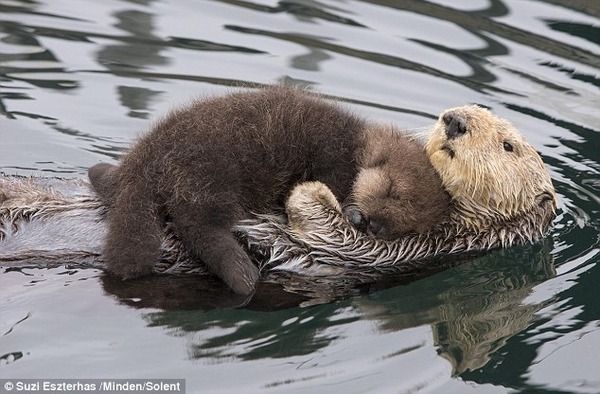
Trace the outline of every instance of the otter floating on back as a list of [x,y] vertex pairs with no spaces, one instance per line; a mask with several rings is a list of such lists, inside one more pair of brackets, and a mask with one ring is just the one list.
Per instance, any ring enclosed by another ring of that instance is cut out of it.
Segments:
[[[302,183],[295,188],[287,202],[287,221],[281,216],[259,216],[238,222],[232,230],[261,270],[285,270],[313,276],[324,276],[350,273],[359,276],[365,267],[394,267],[398,269],[414,269],[411,262],[432,256],[490,249],[534,242],[543,237],[555,215],[556,197],[549,175],[537,153],[509,123],[478,107],[470,106],[451,109],[443,113],[431,132],[426,148],[432,164],[452,198],[450,217],[423,233],[408,234],[395,241],[377,239],[359,231],[344,217],[339,203],[328,188],[317,182]],[[106,230],[105,209],[85,181],[65,181],[30,178],[1,177],[0,185],[0,265],[20,265],[27,261],[70,261],[102,268],[100,249]],[[183,273],[206,273],[205,267],[184,250],[168,225],[164,232],[160,258],[154,265],[154,272]]]

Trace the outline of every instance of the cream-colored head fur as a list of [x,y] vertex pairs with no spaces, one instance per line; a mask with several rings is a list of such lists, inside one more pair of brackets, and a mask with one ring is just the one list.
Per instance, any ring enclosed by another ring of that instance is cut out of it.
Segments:
[[430,135],[426,145],[426,150],[432,164],[441,176],[444,186],[450,194],[457,209],[452,218],[468,227],[481,230],[532,212],[546,211],[553,216],[556,206],[556,197],[550,176],[538,153],[508,121],[497,117],[486,109],[473,105],[449,109],[441,114]]

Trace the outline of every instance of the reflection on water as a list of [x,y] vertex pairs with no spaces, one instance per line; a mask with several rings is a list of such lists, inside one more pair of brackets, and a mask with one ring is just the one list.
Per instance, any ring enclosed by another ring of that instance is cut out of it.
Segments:
[[[48,173],[63,176],[84,176],[88,167],[99,161],[116,162],[133,139],[163,112],[197,94],[220,94],[235,86],[252,87],[283,80],[306,85],[343,100],[359,114],[423,131],[442,109],[476,102],[513,121],[540,152],[552,175],[559,197],[559,214],[547,243],[441,263],[419,277],[391,276],[375,284],[309,282],[299,277],[269,277],[252,300],[240,299],[211,279],[158,277],[124,283],[95,273],[66,267],[41,270],[2,271],[0,363],[13,376],[29,376],[42,370],[45,376],[64,376],[64,369],[80,377],[119,375],[126,368],[133,376],[160,370],[163,376],[188,376],[188,387],[253,391],[336,388],[350,392],[376,390],[462,392],[480,389],[494,391],[600,392],[594,357],[600,347],[600,305],[596,296],[600,272],[600,178],[598,109],[600,105],[600,3],[595,0],[480,0],[468,1],[348,0],[228,0],[208,2],[164,2],[148,0],[92,2],[0,0],[0,170],[12,174]],[[229,378],[238,375],[244,384]]]
[[[144,313],[144,318],[150,326],[164,326],[177,336],[190,336],[188,353],[191,358],[218,360],[235,358],[252,360],[267,357],[288,357],[312,353],[329,345],[331,338],[324,339],[319,333],[340,325],[352,324],[359,316],[345,317],[343,312],[350,305],[360,311],[363,319],[373,320],[381,332],[399,331],[426,324],[431,326],[435,345],[439,354],[450,362],[455,374],[476,370],[486,365],[492,355],[505,344],[507,339],[527,328],[543,305],[524,302],[535,286],[555,275],[550,239],[541,244],[522,247],[509,251],[500,250],[459,265],[427,281],[418,281],[388,290],[383,303],[380,295],[321,305],[317,310],[296,307],[311,301],[305,297],[284,291],[281,286],[263,283],[251,301],[233,294],[219,281],[209,278],[188,278],[158,277],[132,282],[124,282],[106,276],[102,278],[104,290],[125,304],[135,308],[160,308],[159,312]],[[257,344],[249,349],[230,346],[254,340]],[[207,338],[202,332],[216,329],[224,333]],[[308,318],[311,323],[302,325],[286,323],[291,320],[299,322]],[[303,285],[306,293],[310,293],[311,284],[305,281]],[[259,312],[269,311],[267,318]],[[227,308],[240,308],[233,312]],[[232,323],[231,314],[236,316]]]
[[[552,258],[550,254],[550,243],[546,243],[508,251],[498,251],[465,264],[460,265],[436,277],[440,283],[433,295],[426,282],[416,282],[407,289],[413,295],[409,298],[418,298],[414,304],[410,305],[401,301],[396,306],[402,313],[392,313],[393,318],[389,317],[389,306],[384,314],[377,303],[368,303],[369,316],[374,314],[381,321],[381,328],[385,330],[397,330],[424,323],[431,324],[435,344],[440,355],[450,361],[455,374],[476,370],[486,365],[492,354],[502,347],[507,339],[524,330],[531,322],[542,305],[523,302],[536,285],[554,276],[555,272]],[[406,298],[401,296],[396,298],[400,300]]]
[[[117,74],[121,71],[135,71],[142,70],[147,67],[167,65],[169,58],[159,54],[165,47],[152,44],[161,39],[153,34],[153,21],[154,15],[136,10],[117,11],[113,16],[119,21],[113,26],[128,33],[117,44],[104,46],[97,54],[97,62],[108,69],[112,73]],[[140,87],[119,86],[117,90],[120,102],[123,106],[131,109],[128,116],[147,118],[149,106],[151,99],[162,92]]]
[[[534,286],[555,275],[551,257],[546,250],[535,255],[526,255],[499,256],[495,261],[494,267],[501,266],[507,257],[515,261],[517,265],[508,272],[503,268],[486,282],[478,283],[474,286],[476,290],[466,298],[464,293],[472,291],[461,287],[456,291],[445,292],[441,297],[445,304],[439,312],[444,321],[434,324],[433,330],[435,341],[439,348],[440,354],[451,362],[455,373],[462,373],[466,371],[473,371],[486,365],[492,355],[504,346],[506,340],[526,329],[534,319],[534,315],[542,305],[523,303]],[[464,284],[459,273],[457,284]],[[524,265],[528,265],[526,269],[522,269]],[[466,275],[465,280],[471,276]]]

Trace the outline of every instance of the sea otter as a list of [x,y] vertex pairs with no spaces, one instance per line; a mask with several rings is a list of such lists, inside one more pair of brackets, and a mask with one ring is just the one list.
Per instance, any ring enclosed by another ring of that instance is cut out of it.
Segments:
[[108,233],[102,255],[109,271],[122,278],[134,278],[151,272],[154,262],[159,258],[162,230],[166,222],[170,222],[187,250],[200,259],[236,293],[250,294],[259,276],[258,270],[231,231],[235,223],[256,214],[283,212],[286,199],[294,186],[305,181],[319,181],[326,185],[337,199],[347,206],[352,222],[375,235],[390,239],[409,233],[420,233],[448,218],[450,198],[426,156],[424,146],[392,128],[363,121],[336,104],[294,88],[276,86],[252,92],[243,92],[196,102],[189,106],[172,112],[136,143],[118,167],[100,164],[89,169],[89,178],[96,191],[110,207]]
[[[495,117],[490,111],[474,106],[467,106],[444,111],[429,135],[428,153],[444,184],[453,194],[450,218],[423,234],[407,234],[395,240],[389,241],[366,235],[351,224],[343,214],[341,205],[326,186],[317,182],[304,182],[294,188],[286,203],[287,217],[262,215],[240,221],[233,226],[232,232],[252,257],[261,272],[295,273],[308,278],[319,276],[332,282],[373,281],[397,272],[421,272],[429,266],[431,256],[446,261],[452,254],[459,258],[466,252],[481,252],[491,249],[536,242],[545,235],[555,215],[556,195],[548,172],[537,153],[507,121]],[[68,263],[83,267],[105,268],[101,253],[102,245],[107,229],[106,211],[86,181],[6,176],[0,173],[0,266],[16,267]],[[160,258],[154,262],[153,271],[159,273],[188,274],[207,274],[206,267],[183,247],[172,231],[172,225],[164,229]],[[305,292],[309,281],[305,280],[299,291]],[[294,283],[284,285],[293,292]]]

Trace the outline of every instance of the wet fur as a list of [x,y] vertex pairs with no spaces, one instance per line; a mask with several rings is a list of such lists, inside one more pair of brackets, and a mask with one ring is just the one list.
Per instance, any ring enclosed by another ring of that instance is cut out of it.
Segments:
[[[103,254],[108,270],[121,278],[131,278],[150,273],[154,263],[159,258],[162,229],[169,220],[185,247],[200,259],[236,293],[247,294],[252,292],[259,275],[258,270],[231,232],[234,223],[250,217],[250,213],[274,213],[283,211],[286,198],[294,185],[306,181],[320,181],[328,187],[339,201],[346,202],[356,198],[359,210],[373,216],[378,212],[394,215],[377,217],[393,235],[422,229],[428,225],[415,226],[415,222],[437,224],[439,217],[412,213],[416,205],[406,203],[403,193],[427,200],[426,204],[447,207],[448,199],[435,172],[427,162],[423,149],[385,128],[369,125],[336,105],[298,90],[279,86],[248,93],[234,93],[224,97],[196,101],[186,108],[175,110],[138,141],[119,167],[102,164],[92,167],[89,172],[91,183],[101,197],[111,208],[108,234]],[[424,183],[409,181],[400,163],[412,163],[419,155],[431,175]],[[382,176],[391,184],[403,184],[402,188],[387,187],[384,193],[375,194]],[[434,190],[435,197],[408,189],[417,185]],[[406,215],[410,220],[396,224],[393,219],[403,220]],[[371,171],[383,174],[377,178],[370,176]]]

